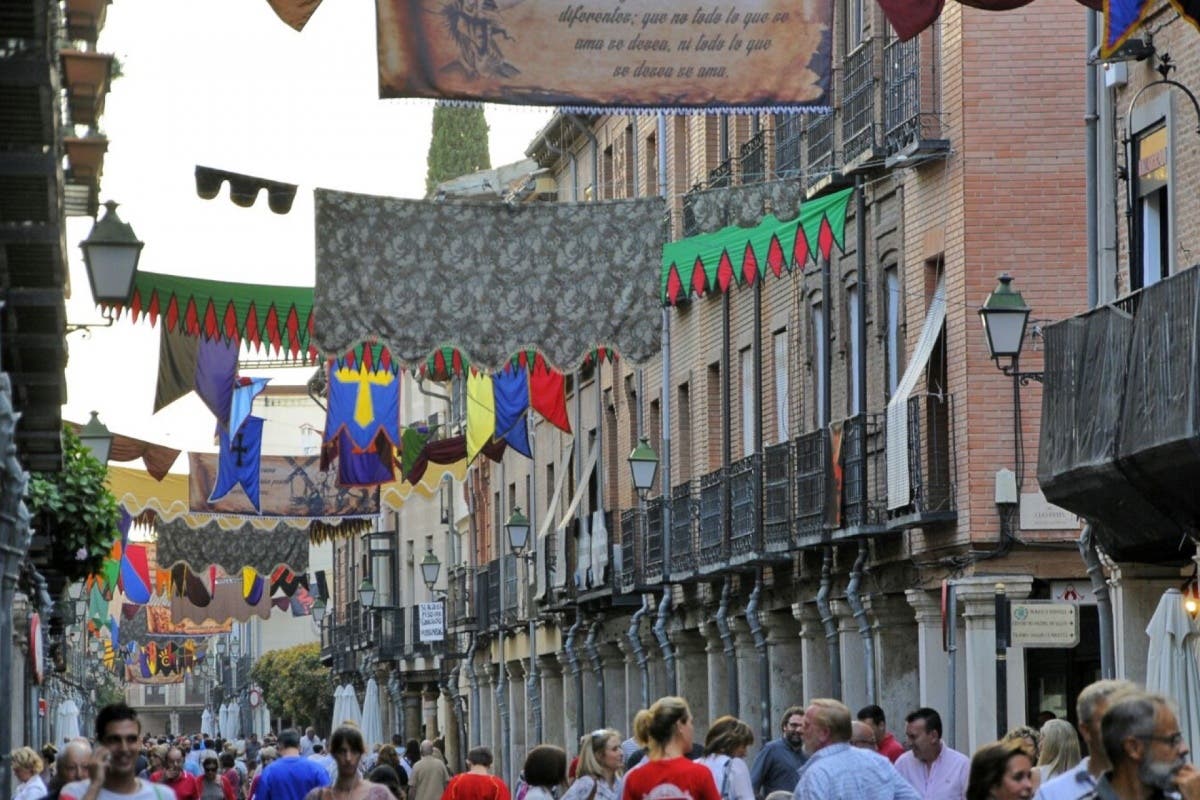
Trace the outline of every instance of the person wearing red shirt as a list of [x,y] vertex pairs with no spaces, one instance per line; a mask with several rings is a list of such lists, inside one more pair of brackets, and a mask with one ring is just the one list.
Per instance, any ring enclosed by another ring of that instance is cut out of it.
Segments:
[[183,769],[184,757],[180,748],[172,747],[167,752],[164,760],[163,769],[150,774],[149,778],[151,782],[160,783],[172,789],[177,800],[200,800],[200,786],[196,778]]
[[887,730],[884,712],[880,706],[872,704],[864,707],[857,712],[857,719],[871,726],[875,731],[877,751],[894,763],[905,751],[904,746]]
[[687,702],[681,697],[664,697],[655,702],[648,711],[639,712],[634,723],[634,737],[648,746],[648,760],[625,775],[621,800],[721,800],[710,769],[689,759],[684,755],[691,751],[693,743],[693,719]]
[[489,773],[489,769],[493,762],[493,756],[489,748],[481,746],[471,749],[467,756],[468,771],[452,777],[441,796],[441,800],[509,800],[512,796],[508,788],[502,779]]

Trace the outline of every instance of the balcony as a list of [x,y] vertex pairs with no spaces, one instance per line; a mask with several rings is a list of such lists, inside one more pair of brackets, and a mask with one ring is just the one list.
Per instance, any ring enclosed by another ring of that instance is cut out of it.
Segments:
[[709,574],[724,568],[726,564],[725,544],[726,540],[726,522],[724,492],[725,488],[725,469],[719,469],[702,476],[700,484],[700,512],[697,553],[697,568],[701,574]]
[[645,538],[643,544],[643,566],[640,584],[647,586],[660,585],[664,580],[663,553],[663,498],[659,496],[651,499],[646,504]]
[[956,521],[953,433],[953,395],[926,394],[909,398],[907,408],[907,454],[910,489],[910,500],[905,506],[889,510],[888,529],[896,530]]
[[857,415],[845,421],[841,448],[843,468],[843,496],[840,528],[834,533],[834,539],[845,539],[877,534],[886,530],[886,509],[887,505],[885,416],[881,414]]
[[733,564],[743,564],[755,560],[761,552],[761,540],[758,529],[758,519],[760,507],[760,458],[755,453],[731,464],[728,473],[730,496],[730,507],[729,561]]
[[775,177],[779,179],[799,178],[802,172],[803,143],[805,131],[805,121],[803,116],[797,113],[775,114],[774,121]]
[[767,180],[766,157],[766,130],[759,132],[746,142],[742,144],[739,150],[739,170],[742,184],[761,182]]
[[499,629],[501,622],[500,561],[492,560],[487,564],[486,573],[486,623],[483,627],[487,629]]
[[364,607],[356,600],[347,605],[346,611],[349,624],[350,647],[355,650],[369,649],[374,643],[374,619],[372,610]]
[[792,455],[790,443],[786,442],[765,448],[763,467],[763,555],[785,554],[791,549],[793,520],[792,493]]
[[447,590],[447,628],[461,631],[474,629],[477,620],[473,612],[471,601],[472,571],[466,567],[458,567],[450,570],[448,577]]
[[[935,78],[940,71],[936,46],[940,33],[939,23],[935,22],[929,31],[905,42],[892,38],[884,47],[883,81],[884,115],[884,149],[889,167],[915,156],[949,153],[950,142],[940,137],[940,92]],[[931,52],[922,55],[922,41]]]
[[407,612],[410,618],[408,635],[410,640],[405,650],[405,655],[410,658],[419,657],[433,657],[435,642],[420,642],[420,610],[419,605],[414,605],[408,609],[400,609],[400,611]]
[[619,550],[621,556],[620,567],[617,573],[617,581],[619,590],[623,593],[631,593],[636,591],[640,562],[638,556],[640,552],[639,543],[639,513],[637,509],[628,509],[621,512],[621,536]]
[[707,188],[710,190],[728,188],[733,185],[733,159],[727,159],[709,172]]
[[1184,563],[1190,550],[1181,550],[1180,542],[1200,527],[1200,447],[1200,417],[1200,368],[1195,351],[1197,313],[1200,308],[1200,269],[1193,266],[1118,302],[1046,327],[1045,376],[1038,471],[1038,479],[1047,500],[1089,520],[1105,553],[1116,561],[1170,564]]
[[695,503],[692,493],[692,485],[690,481],[673,487],[671,503],[671,561],[668,571],[670,579],[675,582],[686,581],[695,576],[696,562],[694,549],[696,516],[693,511]]
[[378,616],[378,632],[376,638],[378,657],[379,661],[398,661],[404,657],[406,628],[405,621],[405,609],[397,607],[379,609],[375,612]]
[[690,190],[685,194],[682,200],[682,230],[684,238],[699,234],[700,230],[695,211],[695,206],[697,199],[703,188],[700,184],[694,184]]
[[849,170],[875,158],[876,154],[875,117],[875,92],[876,86],[875,65],[876,47],[873,39],[867,39],[857,49],[845,56],[843,76],[842,134],[843,161]]
[[807,160],[805,172],[807,186],[810,192],[816,192],[830,185],[840,176],[836,168],[835,142],[837,117],[835,111],[822,115],[813,115],[809,117],[805,135],[807,143]]
[[797,436],[794,443],[794,466],[796,515],[795,520],[795,541],[798,546],[803,547],[826,543],[828,539],[826,531],[827,511],[827,479],[830,463],[827,431],[823,428]]
[[477,631],[486,631],[493,625],[491,611],[492,605],[492,597],[490,589],[490,564],[480,567],[473,576],[474,594],[474,617]]

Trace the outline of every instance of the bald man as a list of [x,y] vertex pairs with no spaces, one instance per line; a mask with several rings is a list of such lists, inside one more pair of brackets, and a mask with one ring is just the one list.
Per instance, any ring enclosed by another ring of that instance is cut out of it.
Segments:
[[867,723],[855,719],[852,723],[852,732],[850,743],[852,746],[873,751],[878,752],[878,744],[874,727]]
[[54,776],[46,800],[58,800],[62,787],[69,783],[87,778],[87,765],[92,753],[90,742],[85,738],[80,737],[71,740],[59,752],[55,760]]

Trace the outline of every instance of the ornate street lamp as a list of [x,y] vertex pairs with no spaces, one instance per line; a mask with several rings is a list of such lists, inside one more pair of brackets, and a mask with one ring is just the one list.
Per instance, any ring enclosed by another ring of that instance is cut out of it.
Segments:
[[440,573],[441,563],[431,549],[428,550],[420,565],[423,580],[429,591],[433,592]]
[[314,620],[318,626],[320,626],[326,614],[327,608],[326,600],[322,597],[317,599],[313,604],[311,608],[311,612]]
[[139,240],[130,225],[122,221],[116,211],[117,203],[109,201],[105,203],[105,214],[93,227],[87,238],[80,243],[94,300],[98,304],[126,304],[131,297],[139,259],[144,243]]
[[631,469],[633,484],[640,498],[646,499],[655,479],[659,463],[658,455],[650,445],[648,438],[644,436],[639,439],[637,447],[633,450],[628,458],[628,462]]
[[369,578],[364,578],[358,588],[358,593],[361,605],[365,608],[373,608],[375,603],[376,595],[376,590]]
[[515,507],[504,527],[507,535],[510,551],[519,558],[528,546],[530,530],[530,523],[519,507]]
[[[89,422],[79,431],[79,438],[82,444],[94,458],[103,465],[107,465],[113,440],[113,433],[98,419],[98,412],[92,410]],[[83,584],[78,584],[81,592]]]
[[224,636],[218,639],[216,646],[216,652],[218,657],[225,657],[227,649],[227,645]]

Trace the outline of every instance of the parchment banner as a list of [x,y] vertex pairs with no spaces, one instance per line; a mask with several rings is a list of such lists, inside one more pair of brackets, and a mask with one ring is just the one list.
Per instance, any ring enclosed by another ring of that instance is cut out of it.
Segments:
[[[307,517],[371,516],[379,514],[379,492],[377,488],[350,488],[338,486],[336,463],[325,473],[319,470],[319,456],[262,456],[260,464],[260,503],[262,516]],[[189,453],[189,508],[194,513],[259,515],[239,485],[218,502],[208,503],[208,498],[216,481],[217,454]]]
[[832,0],[730,0],[675,3],[649,0],[376,0],[380,97],[421,97],[574,107],[680,108],[775,107],[822,109],[829,105]]

